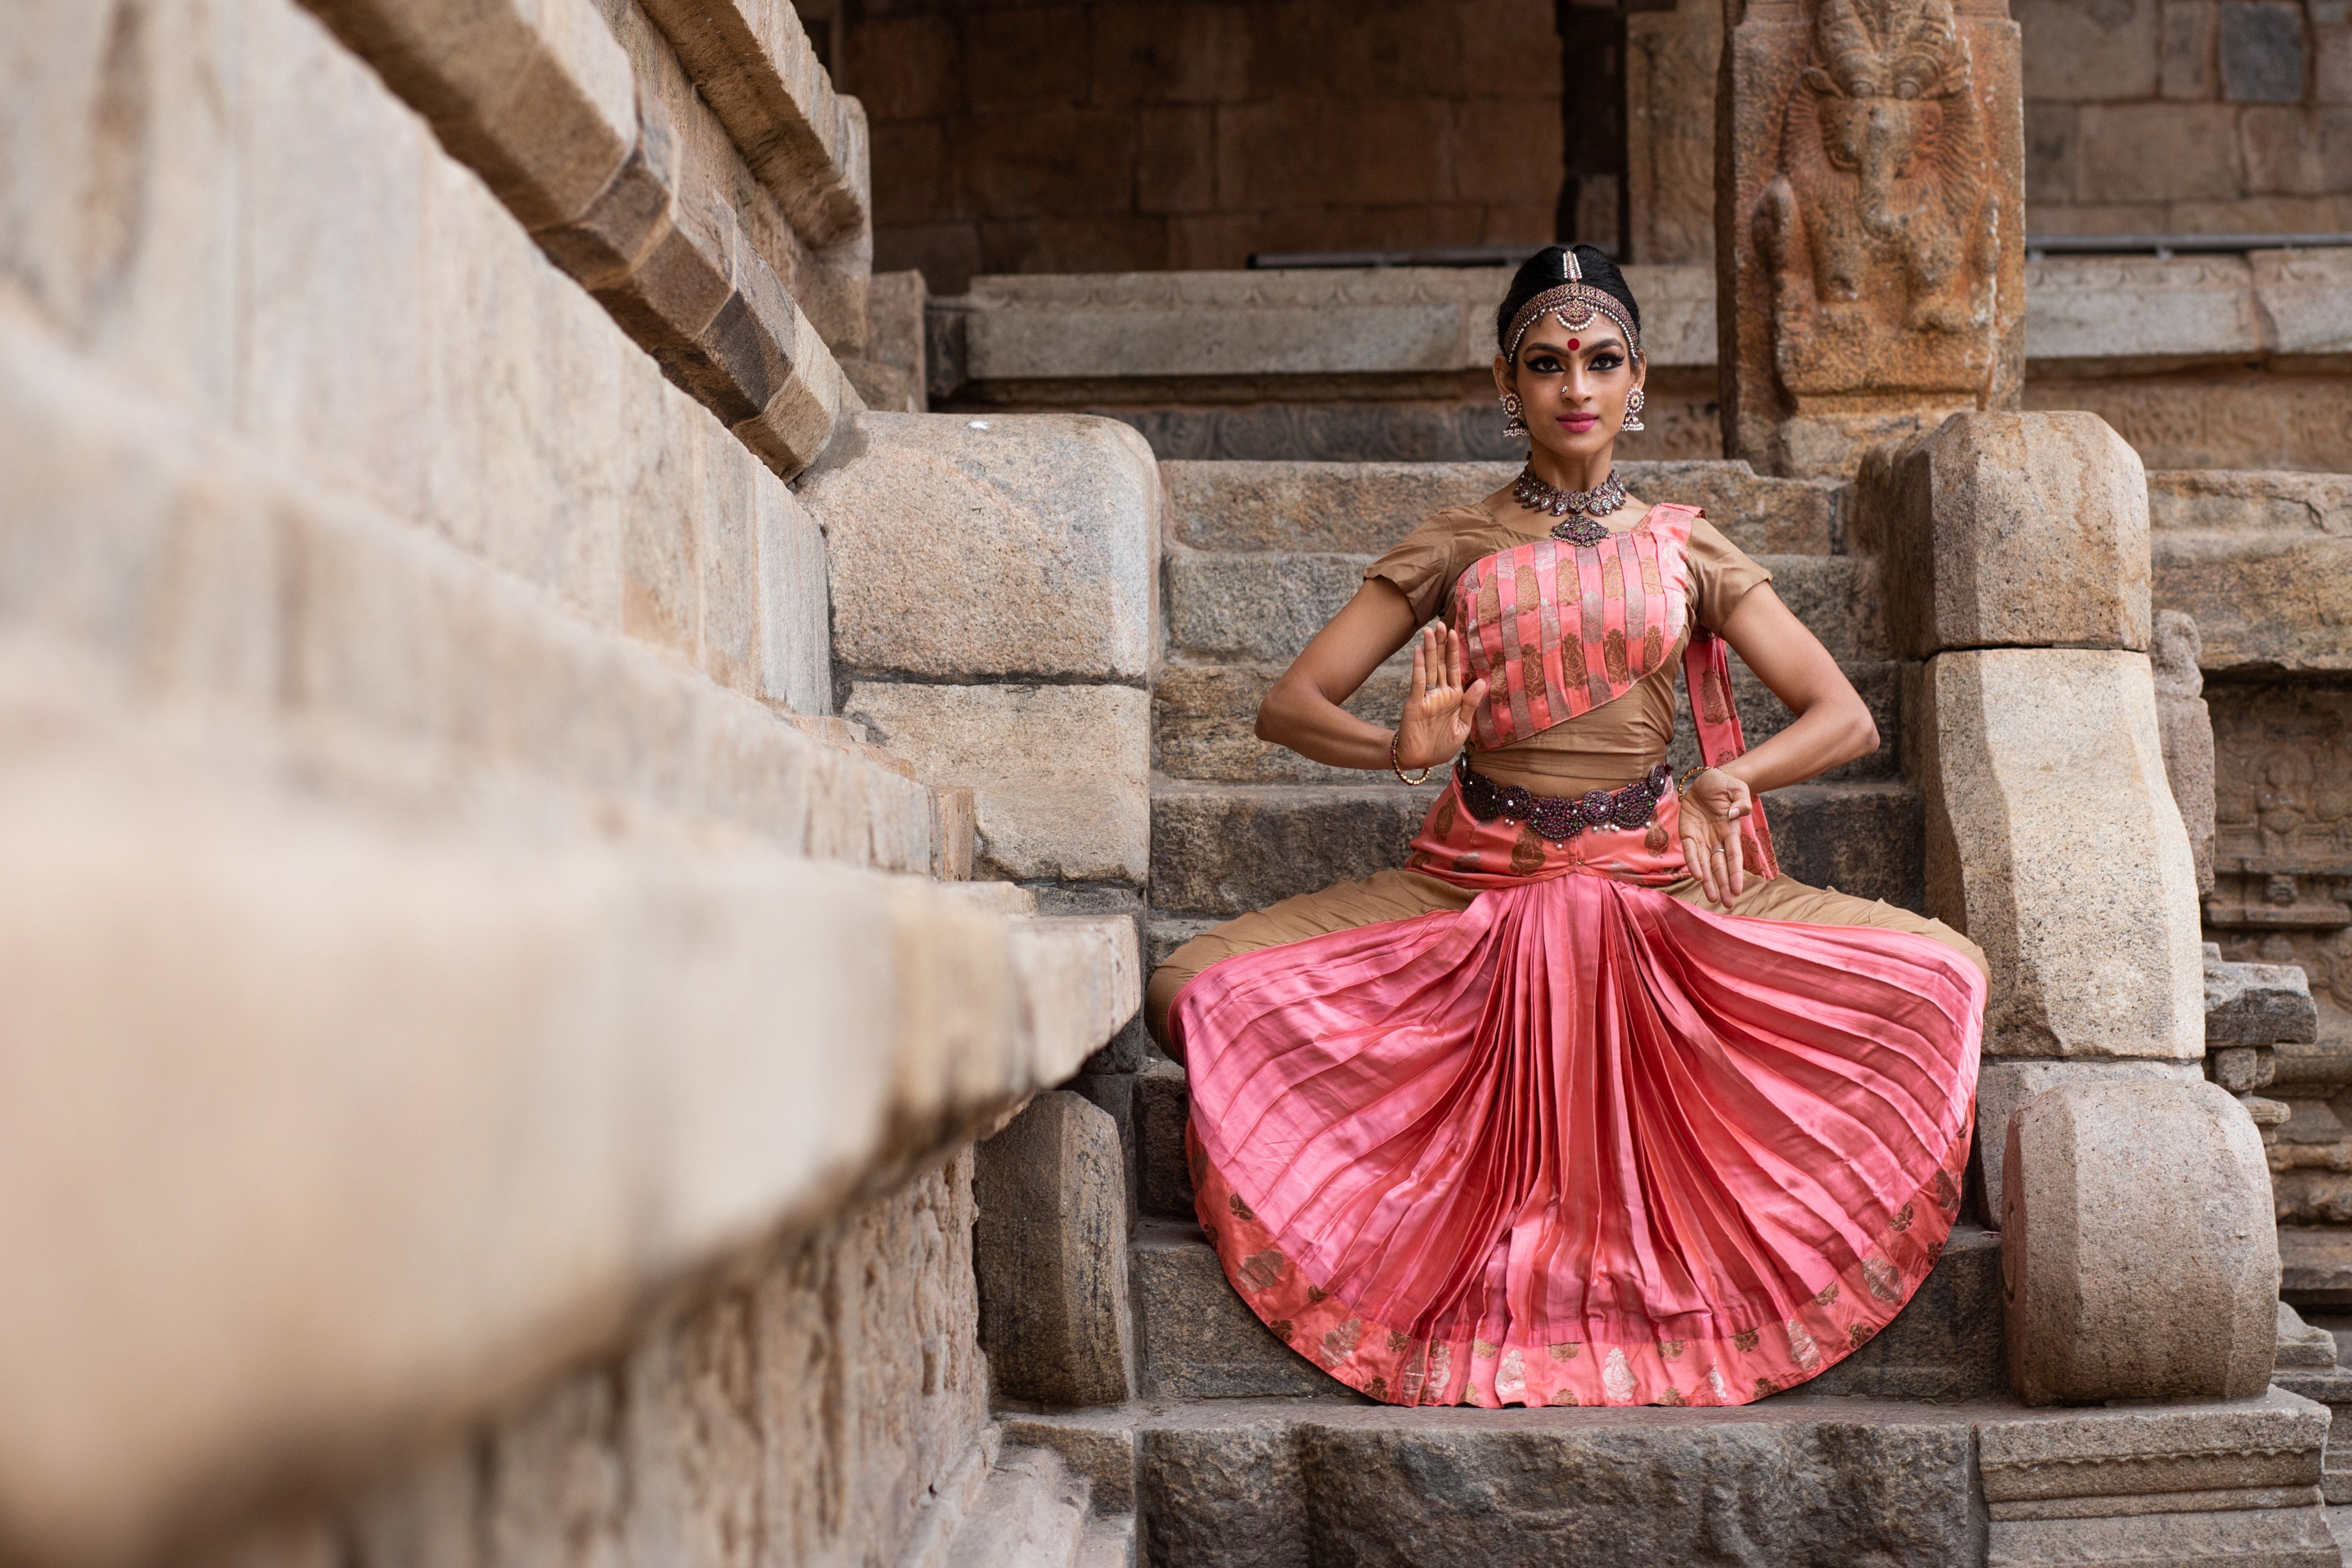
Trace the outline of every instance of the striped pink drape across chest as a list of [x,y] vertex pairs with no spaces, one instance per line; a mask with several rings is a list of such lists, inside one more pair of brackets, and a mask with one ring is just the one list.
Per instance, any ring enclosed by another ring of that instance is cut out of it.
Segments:
[[1624,694],[1664,663],[1688,618],[1691,588],[1687,557],[1693,508],[1660,504],[1633,529],[1584,547],[1546,538],[1486,556],[1465,571],[1454,590],[1455,620],[1475,674],[1490,679],[1490,692],[1473,720],[1477,746],[1491,750],[1551,728]]

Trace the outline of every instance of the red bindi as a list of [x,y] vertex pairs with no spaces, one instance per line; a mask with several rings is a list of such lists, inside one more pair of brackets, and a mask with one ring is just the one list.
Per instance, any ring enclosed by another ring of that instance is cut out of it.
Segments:
[[1567,346],[1570,352],[1578,351],[1580,347],[1580,342],[1571,337]]

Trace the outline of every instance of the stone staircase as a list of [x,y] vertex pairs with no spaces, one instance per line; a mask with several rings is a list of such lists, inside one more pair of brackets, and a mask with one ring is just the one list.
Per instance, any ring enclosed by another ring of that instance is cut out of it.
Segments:
[[1919,1295],[1875,1341],[1802,1389],[1737,1409],[1398,1409],[1362,1399],[1275,1336],[1234,1293],[1190,1213],[1181,1147],[1182,1077],[1170,1062],[1146,1068],[1134,1123],[1144,1198],[1125,1250],[1134,1356],[1127,1398],[1095,1409],[1048,1409],[999,1398],[996,1414],[1008,1449],[1052,1451],[1143,1562],[1169,1568],[1310,1568],[1469,1561],[1501,1564],[1664,1563],[1962,1565],[2260,1563],[2276,1568],[2338,1568],[2343,1556],[2317,1505],[2328,1412],[2310,1400],[2346,1397],[2324,1340],[2282,1311],[2280,1386],[2258,1399],[2193,1405],[2027,1409],[2006,1398],[1999,1236],[1963,1224]]
[[[2329,1400],[2352,1396],[2351,1379],[2282,1333],[2283,1384],[2257,1400],[2105,1409],[2028,1409],[2006,1396],[2000,1237],[1968,1208],[1937,1268],[1902,1315],[1862,1351],[1801,1389],[1738,1409],[1394,1409],[1359,1397],[1262,1325],[1229,1286],[1196,1221],[1182,1142],[1188,1105],[1184,1071],[1131,1034],[1071,1087],[1109,1114],[1126,1164],[1123,1289],[1109,1289],[1110,1257],[1091,1267],[1089,1301],[1118,1300],[1120,1373],[1092,1408],[1050,1408],[997,1394],[996,1415],[1009,1448],[1051,1450],[1145,1562],[1159,1565],[1431,1563],[2085,1564],[2235,1563],[2336,1568],[2343,1560],[2317,1504]],[[1265,686],[1355,587],[1363,563],[1437,508],[1488,493],[1512,472],[1501,465],[1170,462],[1162,575],[1164,657],[1154,692],[1150,946],[1155,959],[1205,926],[1281,898],[1398,863],[1432,793],[1319,766],[1255,740],[1251,724]],[[1872,561],[1846,552],[1838,486],[1756,477],[1741,463],[1628,465],[1636,494],[1702,503],[1734,541],[1772,567],[1780,594],[1829,646],[1878,717],[1881,750],[1768,802],[1785,868],[1802,879],[1916,908],[1922,900],[1922,803],[1900,771],[1903,667],[1887,654]],[[1788,721],[1777,700],[1734,667],[1751,743]],[[1355,700],[1376,721],[1394,715],[1405,673],[1391,664]],[[1120,1227],[1101,1221],[1095,1246],[1116,1255]],[[1694,761],[1686,725],[1675,742],[1677,767]]]

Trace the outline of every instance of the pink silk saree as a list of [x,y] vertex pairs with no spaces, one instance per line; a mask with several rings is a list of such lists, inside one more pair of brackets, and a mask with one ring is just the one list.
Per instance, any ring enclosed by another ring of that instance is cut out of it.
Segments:
[[[1521,823],[1472,816],[1453,784],[1433,806],[1407,864],[1481,892],[1469,906],[1239,954],[1208,967],[1177,995],[1171,1024],[1184,1045],[1192,1100],[1187,1143],[1201,1222],[1236,1290],[1274,1331],[1351,1388],[1396,1405],[1738,1405],[1803,1382],[1852,1352],[1897,1314],[1936,1263],[1958,1211],[1971,1122],[1985,984],[1971,963],[1937,942],[1901,931],[1741,919],[1682,903],[1660,889],[1684,877],[1671,793],[1648,826],[1544,840]],[[1487,732],[1507,736],[1526,716],[1608,700],[1660,656],[1643,626],[1683,613],[1672,511],[1662,529],[1639,526],[1595,552],[1523,547],[1472,567],[1456,593],[1457,616],[1478,622],[1482,592],[1517,578],[1517,603],[1491,595],[1473,667],[1525,670],[1496,683]],[[1704,755],[1720,763],[1742,748],[1720,640],[1700,631],[1684,660]],[[1562,679],[1560,644],[1580,639],[1598,653],[1588,679]],[[1607,620],[1574,614],[1579,578],[1599,588]],[[1748,845],[1751,868],[1773,863],[1760,813]],[[1626,619],[1629,576],[1653,603]]]

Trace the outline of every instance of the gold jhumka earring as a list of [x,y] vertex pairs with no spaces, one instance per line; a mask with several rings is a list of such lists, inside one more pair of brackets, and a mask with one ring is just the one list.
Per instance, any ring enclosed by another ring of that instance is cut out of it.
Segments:
[[1530,434],[1525,420],[1522,402],[1516,393],[1506,393],[1501,395],[1500,400],[1506,417],[1503,433],[1507,437],[1526,437]]
[[1626,432],[1638,432],[1645,428],[1640,416],[1645,405],[1644,392],[1637,385],[1628,394],[1625,416],[1621,426],[1621,430]]

